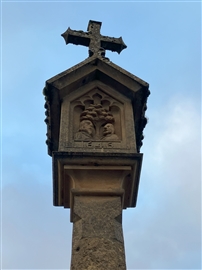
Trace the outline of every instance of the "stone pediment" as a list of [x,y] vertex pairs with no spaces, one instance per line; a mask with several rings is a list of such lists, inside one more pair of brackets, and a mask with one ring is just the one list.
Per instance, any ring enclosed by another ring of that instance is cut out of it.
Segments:
[[[136,146],[136,152],[139,152],[142,144],[143,135],[142,134],[147,121],[145,117],[146,106],[147,98],[150,93],[148,89],[149,85],[147,83],[123,69],[114,64],[106,58],[99,56],[86,58],[88,59],[63,72],[46,81],[46,85],[44,89],[44,93],[46,100],[45,106],[46,111],[47,135],[48,152],[51,156],[53,151],[66,151],[70,151],[64,145],[69,143],[68,139],[64,139],[64,134],[66,131],[66,136],[70,136],[77,145],[81,144],[79,141],[75,142],[75,133],[78,128],[78,118],[81,118],[86,108],[83,107],[87,96],[92,100],[94,96],[101,97],[101,102],[103,103],[107,96],[111,98],[110,109],[108,107],[108,113],[116,117],[115,128],[117,135],[120,140],[120,144],[122,148],[127,147],[128,142],[120,139],[125,136],[122,134],[118,125],[120,121],[124,124],[126,117],[121,115],[123,104],[130,103],[133,111],[133,126],[135,134]],[[72,121],[76,121],[75,126],[71,126],[66,122],[66,126],[71,127],[67,130],[61,129],[61,126],[65,119],[63,116],[66,111],[61,114],[64,101],[66,104],[65,109],[70,108],[73,115],[78,114],[76,120],[72,118]],[[95,125],[95,131],[94,140],[100,141],[101,136],[99,134],[98,127]],[[119,117],[117,113],[113,112],[113,103],[117,103],[117,107],[119,111]],[[71,108],[71,104],[76,103],[80,102],[75,110]],[[97,105],[96,101],[91,101],[91,107]],[[80,97],[82,100],[78,101]]]

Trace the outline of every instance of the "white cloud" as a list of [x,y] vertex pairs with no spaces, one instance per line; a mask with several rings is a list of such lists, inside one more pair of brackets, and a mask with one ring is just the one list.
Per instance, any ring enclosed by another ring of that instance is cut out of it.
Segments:
[[[124,213],[124,220],[126,247],[128,258],[128,265],[129,269],[173,269],[200,269],[200,217],[201,209],[200,176],[200,115],[196,107],[196,103],[193,99],[179,98],[174,98],[160,111],[156,111],[150,112],[150,122],[145,131],[147,135],[145,140],[144,159],[144,164],[140,183],[139,200],[136,208]],[[132,228],[128,223],[134,224]]]

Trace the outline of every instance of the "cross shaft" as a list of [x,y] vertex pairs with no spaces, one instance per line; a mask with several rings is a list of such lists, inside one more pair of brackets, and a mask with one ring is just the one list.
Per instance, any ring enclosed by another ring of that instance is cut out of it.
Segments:
[[71,43],[77,45],[81,45],[89,47],[89,54],[90,58],[91,56],[96,54],[100,54],[105,57],[105,50],[109,50],[118,52],[119,53],[124,49],[127,47],[124,42],[123,43],[122,37],[117,38],[105,36],[100,35],[101,22],[94,21],[90,20],[88,25],[87,32],[81,31],[71,30],[73,29],[68,28],[62,35],[65,40],[66,44]]

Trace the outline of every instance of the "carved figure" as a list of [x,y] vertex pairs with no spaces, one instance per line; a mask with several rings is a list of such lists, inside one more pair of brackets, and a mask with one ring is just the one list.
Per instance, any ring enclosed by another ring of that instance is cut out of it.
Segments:
[[115,134],[114,125],[110,123],[107,123],[104,127],[102,140],[105,141],[109,141],[107,140],[114,141],[119,140],[118,136]]
[[79,130],[75,135],[75,140],[82,140],[93,139],[93,136],[95,132],[95,129],[92,122],[89,120],[82,120],[80,123]]
[[[116,141],[120,140],[121,134],[120,128],[121,107],[122,105],[120,103],[97,88],[95,88],[86,94],[75,101],[74,109],[73,113],[74,117],[74,123],[73,127],[74,133],[74,140],[84,141]],[[114,124],[116,121],[116,133],[115,131]],[[78,130],[78,124],[80,125]]]
[[[108,122],[113,122],[114,120],[114,118],[110,111],[107,110],[103,108],[104,107],[100,104],[90,104],[80,115],[80,121],[87,120],[91,121],[94,125],[95,131],[94,135],[93,133],[94,140],[99,140],[101,135],[100,132],[100,128],[104,123]],[[99,97],[95,95],[94,95],[94,97]]]

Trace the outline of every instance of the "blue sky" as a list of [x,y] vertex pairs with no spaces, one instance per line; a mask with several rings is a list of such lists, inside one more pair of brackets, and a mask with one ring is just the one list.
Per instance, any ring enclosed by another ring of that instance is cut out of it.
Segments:
[[105,54],[111,61],[144,80],[150,84],[151,95],[148,100],[147,115],[149,122],[144,131],[145,137],[144,144],[141,150],[144,154],[137,206],[136,208],[124,210],[123,219],[127,269],[201,269],[201,153],[200,149],[201,99],[201,5],[199,1],[127,1],[123,2],[79,1],[35,2],[1,1],[1,49],[2,137],[1,224],[1,265],[2,269],[68,269],[70,264],[72,227],[69,217],[69,210],[52,206],[52,169],[51,158],[47,155],[45,118],[44,99],[42,92],[46,80],[80,62],[88,57],[88,49],[82,46],[66,45],[61,35],[69,26],[73,29],[86,31],[89,19],[102,22],[101,34],[122,38],[128,47],[120,54],[109,52]]

